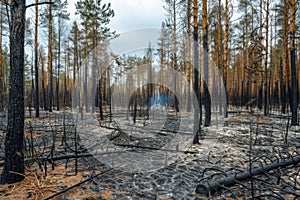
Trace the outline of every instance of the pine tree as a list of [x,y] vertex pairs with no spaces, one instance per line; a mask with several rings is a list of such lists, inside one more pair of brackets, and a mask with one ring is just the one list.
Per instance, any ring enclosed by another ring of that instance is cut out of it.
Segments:
[[66,0],[55,0],[53,6],[53,17],[57,17],[57,32],[58,36],[57,37],[58,41],[57,46],[58,44],[57,57],[57,69],[56,88],[56,104],[57,110],[60,110],[59,95],[59,86],[61,62],[61,46],[62,30],[64,23],[65,20],[69,20],[69,15],[70,15],[67,10],[68,1]]
[[25,33],[25,13],[26,9],[25,0],[15,0],[10,2],[10,67],[10,77],[9,81],[10,85],[9,92],[8,119],[7,130],[5,140],[5,155],[4,166],[1,177],[1,184],[10,183],[14,183],[23,180],[25,167],[24,162],[23,144],[24,134],[24,55]]
[[[91,98],[89,98],[88,93],[88,76],[87,78],[88,70],[88,65],[87,60],[84,63],[84,67],[83,72],[84,75],[83,80],[83,93],[85,105],[86,113],[89,109],[88,108],[90,104],[92,107],[92,111],[94,111],[94,100],[93,96],[95,95],[96,87],[96,83],[97,83],[95,75],[98,74],[94,72],[96,72],[97,54],[101,52],[96,48],[100,43],[100,42],[114,36],[116,32],[112,32],[109,27],[106,26],[110,23],[110,18],[114,17],[114,12],[111,8],[111,4],[110,3],[102,5],[102,0],[81,0],[76,3],[77,14],[79,14],[81,18],[81,25],[84,31],[84,58],[87,59],[90,50],[93,50],[93,55],[92,75],[93,73],[92,79]],[[99,107],[102,107],[101,102],[100,103]]]

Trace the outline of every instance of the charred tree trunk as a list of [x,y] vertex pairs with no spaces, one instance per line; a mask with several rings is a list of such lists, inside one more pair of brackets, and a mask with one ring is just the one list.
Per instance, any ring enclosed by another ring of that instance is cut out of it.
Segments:
[[46,111],[47,105],[47,101],[46,97],[47,98],[45,86],[45,71],[44,66],[45,66],[43,54],[40,50],[40,56],[39,54],[42,70],[41,68],[42,72],[42,85],[43,105],[43,106]]
[[2,55],[2,37],[3,31],[2,22],[3,24],[2,15],[2,5],[0,5],[0,112],[3,111],[4,111],[4,102],[6,102],[6,100],[4,94],[5,89],[4,85],[5,81],[5,76],[4,65]]
[[191,110],[191,93],[190,89],[191,83],[191,0],[188,0],[187,13],[188,18],[187,23],[187,36],[188,34],[187,43],[187,65],[186,72],[187,82],[186,86],[187,96],[186,106],[187,112],[190,112]]
[[295,126],[298,125],[298,118],[297,114],[298,108],[298,98],[297,87],[298,89],[297,83],[297,79],[296,60],[296,52],[295,41],[295,37],[296,11],[296,4],[295,0],[290,0],[290,26],[290,48],[291,68],[292,80],[291,95],[291,111],[292,113],[291,126]]
[[225,9],[225,33],[224,50],[224,60],[223,73],[224,87],[226,98],[226,102],[224,104],[224,116],[227,117],[228,117],[227,109],[228,105],[228,100],[227,83],[227,72],[228,54],[228,49],[229,31],[229,4],[228,0],[226,0]]
[[272,170],[280,168],[284,168],[290,165],[292,165],[296,166],[300,161],[300,156],[296,156],[283,161],[276,161],[264,166],[254,168],[250,171],[247,171],[235,174],[231,176],[227,176],[224,178],[220,178],[219,180],[215,181],[207,182],[209,183],[200,184],[197,186],[196,191],[197,194],[202,194],[208,196],[210,192],[211,193],[218,191],[220,189],[237,184],[242,181],[245,180],[252,178],[254,176],[258,175],[263,174]]
[[265,84],[264,89],[265,87],[264,94],[264,114],[266,117],[269,113],[269,108],[268,110],[269,105],[269,101],[268,90],[269,90],[268,85],[269,80],[268,73],[268,56],[269,56],[268,52],[269,48],[268,49],[269,43],[268,39],[269,37],[269,3],[270,5],[269,0],[267,0],[266,5],[267,6],[266,11],[266,44],[265,49],[266,47],[265,60],[264,72],[265,80]]
[[10,18],[10,63],[9,94],[8,117],[7,132],[5,138],[5,162],[1,177],[1,184],[10,183],[14,183],[20,181],[24,179],[24,159],[23,145],[24,133],[24,49],[25,27],[25,0],[15,0],[10,3],[11,20]]
[[102,89],[102,76],[99,81],[99,91],[98,89],[99,95],[99,105],[100,119],[103,120],[104,120],[103,109],[103,104]]
[[[49,112],[52,112],[53,100],[53,74],[52,57],[52,4],[50,4],[49,7],[49,19],[48,36],[48,108]],[[51,0],[50,1],[51,3]]]
[[285,108],[286,104],[286,97],[285,90],[286,86],[285,88],[285,83],[283,75],[283,61],[281,57],[280,60],[279,72],[280,88],[280,94],[281,108],[281,112],[284,113],[285,113],[286,107]]
[[60,110],[59,93],[60,72],[61,56],[61,20],[59,15],[58,20],[58,58],[57,71],[56,88],[56,104],[58,112]]
[[285,114],[287,109],[286,110],[288,99],[289,94],[286,93],[289,93],[289,76],[290,76],[289,72],[288,51],[288,0],[284,0],[284,8],[283,19],[284,23],[283,32],[283,49],[284,47],[283,54],[283,75],[284,87],[282,93],[283,93],[282,100],[282,113]]
[[193,101],[194,107],[194,134],[195,134],[193,142],[195,144],[199,144],[199,134],[200,130],[199,127],[201,126],[199,123],[199,113],[198,106],[202,107],[201,103],[199,103],[200,98],[199,97],[199,65],[198,60],[199,56],[199,52],[198,47],[199,49],[198,38],[198,0],[194,0],[194,9],[193,13],[194,29],[193,37],[194,41],[194,88],[195,96],[196,96]]
[[39,77],[38,60],[38,4],[39,0],[36,0],[35,15],[35,24],[34,47],[35,61],[34,59],[35,71],[35,117],[38,118],[39,116]]
[[208,34],[207,9],[207,0],[203,0],[202,3],[202,21],[203,37],[204,63],[204,97],[205,117],[205,121],[204,125],[205,127],[210,126],[211,120],[211,99],[208,87],[209,78],[208,67]]

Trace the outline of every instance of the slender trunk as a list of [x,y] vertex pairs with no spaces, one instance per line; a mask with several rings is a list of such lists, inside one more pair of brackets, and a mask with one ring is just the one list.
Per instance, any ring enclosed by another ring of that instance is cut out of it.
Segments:
[[34,44],[34,48],[35,62],[34,60],[35,68],[35,112],[36,110],[35,117],[38,118],[39,116],[39,77],[38,60],[38,4],[39,0],[36,0],[35,12],[35,27]]
[[1,184],[10,183],[14,183],[24,179],[24,171],[25,167],[24,162],[23,141],[24,137],[24,49],[25,27],[25,0],[15,0],[10,2],[10,30],[10,64],[9,93],[8,116],[8,121],[5,139],[5,162],[1,177]]
[[289,67],[288,58],[288,18],[288,0],[284,0],[284,14],[283,19],[284,23],[283,32],[283,43],[284,47],[283,54],[283,76],[284,82],[283,86],[284,86],[282,93],[284,95],[280,98],[282,98],[282,113],[284,114],[286,113],[287,97],[288,96],[287,94],[289,86],[289,72],[288,65]]
[[85,48],[84,53],[85,51],[84,70],[84,78],[83,89],[84,97],[85,107],[86,105],[85,109],[87,113],[88,111],[88,104],[89,106],[88,101],[89,103],[88,99],[87,82],[88,65],[87,61],[88,57],[88,27],[87,20],[85,23]]
[[186,70],[187,82],[186,86],[187,96],[186,106],[187,108],[187,112],[190,112],[191,110],[191,93],[190,89],[191,79],[191,0],[188,0],[187,17],[188,17],[187,24],[187,43],[187,66]]
[[286,91],[285,88],[285,80],[283,76],[283,61],[281,57],[280,59],[279,72],[280,88],[280,96],[282,108],[282,113],[285,113],[285,107],[286,103],[285,92]]
[[224,116],[227,117],[228,117],[227,109],[228,101],[227,83],[227,65],[228,49],[229,31],[229,7],[228,3],[229,4],[228,0],[226,0],[225,9],[225,30],[224,47],[224,52],[223,75],[224,86],[226,98],[226,102],[224,102]]
[[35,105],[34,104],[34,93],[35,95],[34,88],[35,88],[34,85],[35,84],[34,81],[34,56],[35,58],[34,53],[34,51],[32,51],[31,59],[32,57],[31,64],[31,89],[30,95],[29,106],[28,104],[29,108],[29,113],[31,118],[32,117],[31,114],[31,106]]
[[100,120],[104,120],[103,110],[102,103],[103,105],[102,92],[102,77],[100,77],[99,84],[99,106]]
[[199,130],[200,124],[198,127],[199,121],[199,113],[198,106],[202,106],[200,102],[199,104],[200,97],[199,99],[199,65],[198,61],[199,55],[198,32],[198,0],[194,0],[194,8],[193,15],[194,31],[193,35],[194,43],[194,88],[195,96],[197,96],[193,99],[194,109],[194,134],[195,134],[193,142],[195,144],[199,144],[199,136],[200,128]]
[[108,96],[109,112],[109,121],[112,122],[112,109],[111,94],[112,96],[111,92],[110,79],[110,68],[107,68],[108,85]]
[[[49,15],[48,40],[48,88],[48,109],[51,113],[52,112],[53,96],[53,73],[52,68],[53,70],[52,63],[52,4],[49,5]],[[51,3],[52,0],[50,0],[50,4]]]
[[268,48],[269,40],[268,42],[269,38],[268,36],[269,32],[269,0],[267,0],[266,5],[266,38],[265,55],[265,64],[264,68],[265,78],[265,89],[264,94],[265,98],[264,99],[264,114],[266,117],[269,113],[268,107],[269,102],[268,91],[268,80],[269,82],[268,75],[268,59],[269,53],[268,55],[269,46]]
[[203,39],[204,61],[204,97],[205,117],[205,121],[204,126],[210,126],[211,120],[211,102],[210,95],[208,87],[209,82],[208,63],[208,24],[207,20],[208,16],[207,11],[207,0],[203,0],[202,3],[202,34]]
[[292,80],[291,105],[292,117],[291,122],[291,126],[296,126],[298,123],[298,118],[297,114],[298,108],[298,98],[297,87],[298,89],[297,82],[297,78],[296,59],[295,35],[296,15],[296,1],[294,0],[290,0],[290,48],[291,68]]
[[[222,60],[222,56],[223,51],[222,44],[223,39],[222,34],[222,9],[221,0],[219,0],[218,3],[218,29],[217,44],[218,48],[217,49],[217,57],[218,69],[220,73],[221,76],[222,74],[224,79],[224,65],[223,67],[224,61],[224,56]],[[222,93],[220,89],[222,87],[220,87],[222,83],[218,80],[215,79],[215,74],[213,75],[214,79],[213,84],[216,85],[215,90],[213,90],[215,94],[212,95],[217,96],[218,96],[219,101],[219,105],[217,105],[216,106],[216,110],[218,110],[218,106],[219,106],[219,114],[222,115],[223,111],[223,103],[225,103],[226,102],[222,102]]]
[[4,111],[4,102],[6,102],[5,95],[4,97],[4,93],[5,87],[4,89],[5,75],[4,66],[2,53],[2,37],[3,29],[2,22],[3,24],[2,15],[2,5],[0,5],[0,112]]
[[96,86],[97,82],[96,81],[96,77],[98,74],[97,72],[96,74],[96,69],[97,57],[96,57],[98,54],[97,47],[98,43],[97,34],[97,27],[96,22],[94,22],[93,35],[93,49],[92,54],[93,58],[92,71],[92,85],[91,92],[90,103],[92,107],[92,112],[95,112],[95,104],[96,90]]
[[73,59],[74,57],[73,70],[73,83],[72,87],[74,92],[74,99],[71,100],[74,102],[75,102],[75,106],[76,108],[79,104],[78,103],[77,95],[76,93],[77,89],[75,89],[76,77],[77,70],[78,66],[78,46],[77,42],[78,38],[78,29],[77,24],[75,24],[74,33],[74,39],[73,37],[74,44]]
[[58,112],[60,110],[59,97],[59,88],[60,72],[60,66],[61,60],[60,62],[61,56],[61,21],[59,16],[58,19],[58,60],[57,71],[56,88],[56,100],[57,108]]
[[[245,15],[246,19],[245,30],[246,38],[245,42],[246,56],[245,55],[246,63],[246,67],[250,67],[249,60],[249,49],[248,45],[249,39],[249,34],[248,25],[249,27],[248,13],[247,8],[248,10],[248,4],[246,0],[245,11]],[[248,79],[246,84],[245,84],[247,88],[246,89],[246,94],[244,90],[244,103],[246,103],[250,101],[252,97],[251,92],[251,79],[252,75],[250,70],[248,70]],[[253,14],[253,10],[252,8],[252,12]],[[245,79],[246,81],[246,76]]]
[[45,111],[47,107],[47,102],[46,98],[47,94],[46,96],[45,83],[45,72],[44,65],[45,67],[44,58],[42,52],[40,52],[40,58],[41,64],[42,70],[41,68],[42,72],[42,86],[43,100],[43,104]]
[[178,67],[177,62],[177,29],[176,12],[176,0],[174,0],[173,3],[173,20],[174,24],[173,37],[174,52],[173,65],[174,69],[173,78],[173,91],[174,89],[173,98],[173,105],[177,113],[178,112],[179,112],[178,104],[176,96],[177,92],[177,88],[176,73]]

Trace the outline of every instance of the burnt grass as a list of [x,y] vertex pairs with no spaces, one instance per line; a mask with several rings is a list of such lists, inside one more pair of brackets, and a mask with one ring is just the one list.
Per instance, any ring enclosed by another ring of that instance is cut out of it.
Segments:
[[[27,111],[24,146],[27,168],[38,167],[42,173],[46,175],[54,168],[58,166],[63,166],[69,170],[68,175],[72,176],[79,172],[85,174],[82,180],[91,176],[109,169],[106,173],[99,175],[76,187],[84,191],[94,194],[94,199],[221,199],[247,199],[251,198],[260,199],[295,199],[300,198],[300,164],[292,165],[285,168],[279,168],[237,183],[231,186],[223,186],[205,196],[196,194],[195,190],[197,185],[214,181],[246,171],[252,168],[264,166],[274,162],[280,162],[295,156],[299,156],[300,127],[289,127],[288,116],[280,114],[272,114],[265,116],[259,113],[250,113],[243,110],[239,112],[231,112],[222,127],[210,127],[202,129],[203,136],[198,145],[191,145],[187,152],[174,152],[175,158],[155,169],[148,170],[138,166],[132,169],[115,165],[109,165],[104,161],[105,157],[97,157],[89,155],[89,151],[81,141],[80,135],[76,130],[76,121],[71,112],[42,112],[39,119],[32,118]],[[166,121],[163,128],[155,133],[153,137],[146,137],[129,136],[120,129],[116,124],[105,121],[99,122],[99,129],[107,131],[106,140],[117,146],[117,150],[131,151],[142,156],[147,152],[154,152],[160,149],[176,135],[181,120],[172,113]],[[0,142],[1,146],[0,160],[3,164],[4,151],[4,142],[6,123],[5,115],[2,114],[0,122]],[[56,197],[60,199],[75,199],[71,189]],[[62,158],[66,155],[76,155],[67,159]],[[79,199],[91,199],[81,195]],[[63,188],[56,188],[57,193]],[[77,154],[83,156],[75,158]]]

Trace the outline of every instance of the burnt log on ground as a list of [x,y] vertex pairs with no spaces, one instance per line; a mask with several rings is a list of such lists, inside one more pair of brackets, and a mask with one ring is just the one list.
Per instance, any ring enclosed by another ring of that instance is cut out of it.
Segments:
[[[88,153],[74,154],[70,154],[54,156],[53,158],[49,157],[50,156],[45,157],[27,158],[24,159],[24,162],[27,163],[38,161],[44,161],[52,163],[54,161],[64,160],[68,159],[81,158],[86,158],[101,155],[115,154],[122,153],[126,152],[126,150],[122,151],[104,152]],[[0,167],[1,167],[5,164],[4,163],[2,160],[0,163]]]
[[60,191],[55,193],[48,197],[44,198],[44,200],[49,200],[54,198],[60,195],[65,193],[70,190],[79,186],[89,181],[92,181],[93,179],[98,177],[99,176],[112,170],[114,168],[110,168],[110,169],[104,171],[97,174],[92,175],[89,177],[85,179],[84,180],[77,183]]
[[281,168],[285,168],[288,166],[292,165],[296,165],[300,163],[300,155],[298,155],[285,160],[273,162],[267,165],[259,167],[253,168],[250,173],[250,171],[246,171],[222,178],[218,179],[220,180],[215,180],[197,185],[195,193],[199,194],[209,196],[209,195],[226,187],[232,186],[242,181],[244,181],[250,179],[255,176],[260,175],[275,169]]

